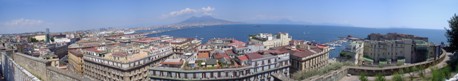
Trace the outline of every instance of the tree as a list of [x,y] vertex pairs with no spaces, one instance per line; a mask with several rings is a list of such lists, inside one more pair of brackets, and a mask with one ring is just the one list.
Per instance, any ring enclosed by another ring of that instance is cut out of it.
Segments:
[[380,75],[382,74],[377,74],[376,76],[376,80],[374,81],[386,81],[384,76]]
[[395,81],[403,81],[402,74],[403,73],[399,74],[401,73],[395,73],[393,76],[392,80]]
[[449,28],[451,29],[446,29],[446,36],[450,45],[449,44],[449,49],[453,51],[456,51],[458,49],[457,45],[458,47],[458,16],[455,14],[448,22],[449,24]]
[[40,42],[38,40],[34,38],[30,38],[30,41],[33,42]]
[[450,66],[446,66],[448,67],[443,67],[445,68],[441,69],[441,73],[442,71],[443,75],[445,75],[445,78],[450,78],[451,76],[451,71],[450,73],[451,69],[450,71]]
[[367,77],[365,73],[362,73],[359,78],[360,81],[368,81]]
[[[448,49],[446,50],[451,51],[453,52],[458,50],[458,17],[455,13],[454,16],[448,21],[449,25],[449,29],[446,28],[445,31],[446,29],[446,35],[449,45]],[[453,55],[449,61],[447,61],[448,65],[457,65],[458,54],[453,54]],[[452,70],[455,71],[456,66],[451,66]]]
[[430,81],[444,81],[445,79],[444,74],[442,72],[444,71],[440,71],[442,70],[435,68],[433,68],[431,69],[432,73],[432,80]]
[[56,40],[54,38],[50,38],[50,42],[54,42]]

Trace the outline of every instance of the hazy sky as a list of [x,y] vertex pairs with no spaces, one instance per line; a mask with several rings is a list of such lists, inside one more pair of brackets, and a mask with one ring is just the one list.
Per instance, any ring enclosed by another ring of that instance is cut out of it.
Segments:
[[453,14],[458,13],[458,0],[299,0],[293,0],[289,1],[281,0],[183,0],[137,0],[133,1],[127,0],[0,0],[0,33],[18,33],[23,32],[44,31],[46,27],[54,31],[67,31],[108,27],[132,27],[157,25],[174,23],[185,19],[191,16],[210,15],[219,18],[234,21],[253,23],[268,23],[289,20],[296,23],[311,24],[340,25],[377,28],[411,28],[442,29],[448,26],[447,22]]

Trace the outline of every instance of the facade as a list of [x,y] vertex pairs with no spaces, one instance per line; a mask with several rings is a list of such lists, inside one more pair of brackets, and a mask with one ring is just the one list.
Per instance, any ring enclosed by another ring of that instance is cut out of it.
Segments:
[[[352,58],[353,56],[352,60],[354,60],[354,63],[355,65],[359,65],[363,64],[363,61],[362,60],[358,60],[358,59],[362,59],[364,60],[363,54],[364,56],[364,41],[354,40],[352,40],[348,46],[343,50],[343,52],[352,53],[350,54]],[[367,60],[371,62],[367,63],[366,64],[374,63],[373,62],[373,60],[367,59]]]
[[39,41],[46,41],[47,37],[46,35],[37,35],[32,38],[34,38]]
[[420,40],[415,40],[415,44],[414,53],[416,54],[412,55],[413,59],[412,57],[412,62],[416,63],[418,62],[422,62],[427,60],[431,58],[434,58],[436,55],[436,46],[434,44]]
[[173,39],[169,39],[165,40],[165,44],[166,43],[172,44],[171,45],[173,49],[173,53],[174,52],[178,54],[182,54],[187,53],[194,52],[198,45],[199,46],[201,44],[201,40],[200,40],[193,38],[171,38]]
[[305,71],[309,71],[316,70],[328,64],[329,56],[329,51],[331,50],[329,47],[325,46],[309,44],[301,44],[299,45],[291,46],[278,48],[276,49],[288,50],[291,54],[291,72]]
[[149,45],[141,44],[126,44],[124,45],[120,45],[112,47],[100,47],[96,49],[90,50],[85,50],[85,55],[83,56],[84,64],[84,75],[89,77],[95,80],[116,81],[146,81],[150,80],[148,76],[148,69],[153,62],[159,60],[164,57],[168,56],[172,54],[172,46],[165,44],[166,45],[160,44]]
[[394,40],[374,41],[370,41],[368,40],[364,41],[364,56],[365,58],[373,60],[374,63],[376,64],[383,63],[381,64],[393,63],[397,62],[399,59],[399,61],[403,61],[407,63],[413,63],[412,59],[414,42],[410,39],[405,39],[403,40]]
[[428,38],[424,37],[419,37],[411,35],[404,34],[388,33],[387,35],[373,34],[372,34],[368,36],[368,40],[363,40],[363,57],[358,60],[363,61],[363,65],[382,64],[392,64],[397,63],[395,64],[414,63],[423,62],[429,59],[433,59],[438,56],[440,52],[437,52],[437,49],[441,49],[440,46],[437,46],[432,43],[427,41]]
[[70,68],[68,69],[79,74],[83,74],[83,52],[80,50],[69,50],[68,53],[68,66],[66,67]]
[[81,40],[75,43],[68,46],[68,55],[67,53],[68,59],[68,66],[69,70],[70,70],[79,74],[83,74],[84,70],[82,69],[84,68],[83,65],[84,64],[83,59],[84,54],[85,54],[83,50],[85,50],[100,47],[107,46],[111,46],[115,44],[114,42],[99,38],[84,38],[86,39],[81,39]]
[[[289,76],[289,66],[291,65],[289,59],[289,53],[279,54],[272,53],[268,52],[262,53],[251,53],[242,56],[247,57],[241,60],[248,60],[245,62],[236,63],[230,67],[226,68],[200,69],[195,69],[191,70],[183,68],[177,68],[165,66],[155,66],[150,69],[151,80],[159,81],[176,80],[198,80],[202,81],[205,80],[218,81],[231,80],[254,81],[272,81],[275,79],[270,74],[278,73],[282,73]],[[218,64],[214,67],[223,66]],[[237,65],[237,67],[234,66]],[[207,67],[209,66],[204,66]]]
[[274,47],[276,47],[285,46],[289,44],[292,39],[292,37],[287,33],[280,33],[282,32],[279,33],[275,35],[268,33],[262,33],[254,35],[250,35],[249,40],[249,44],[254,45],[258,44],[260,45],[264,45],[266,50],[267,49]]
[[264,47],[261,45],[250,45],[246,46],[243,42],[233,39],[226,39],[216,38],[214,39],[210,39],[208,43],[198,46],[196,53],[191,53],[183,55],[172,56],[168,59],[164,60],[161,64],[155,65],[150,68],[150,76],[151,80],[159,81],[178,80],[203,80],[220,81],[233,80],[256,81],[273,81],[274,79],[270,74],[278,73],[282,73],[289,76],[290,62],[290,52],[278,52],[274,50],[264,50]]

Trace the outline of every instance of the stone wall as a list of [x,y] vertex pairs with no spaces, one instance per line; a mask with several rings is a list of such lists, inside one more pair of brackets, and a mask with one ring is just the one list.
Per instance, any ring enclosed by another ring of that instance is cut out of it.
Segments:
[[1,55],[2,60],[1,61],[1,69],[3,73],[1,74],[3,74],[6,81],[42,81],[37,77],[36,77],[30,73],[30,72],[23,68],[19,65],[12,59],[4,52],[2,52]]
[[27,55],[20,53],[14,53],[16,54],[12,54],[13,59],[16,63],[24,68],[24,69],[28,71],[35,76],[41,79],[42,80],[46,81],[48,80],[46,74],[47,73],[46,66],[50,64],[50,62],[43,59],[41,59]]
[[338,81],[344,77],[348,74],[348,69],[346,67],[342,67],[341,69],[327,73],[323,75],[311,77],[303,80],[301,81]]
[[409,68],[415,67],[419,68],[421,67],[425,68],[429,67],[434,66],[443,61],[444,61],[445,58],[447,58],[446,53],[445,55],[446,52],[439,57],[439,59],[426,61],[424,62],[417,63],[413,64],[398,66],[393,66],[378,68],[380,67],[368,67],[350,66],[348,68],[348,74],[357,75],[361,75],[359,74],[364,73],[369,76],[375,76],[376,74],[387,75],[391,75],[401,70],[404,71],[408,71]]
[[48,66],[47,69],[48,70],[46,74],[47,74],[48,81],[78,81],[82,80],[82,76],[74,73],[70,73],[72,72],[56,69],[58,68]]
[[[321,75],[310,77],[300,81],[338,81],[347,75],[347,74],[358,75],[363,72],[367,74],[366,75],[370,76],[374,76],[376,74],[391,75],[399,70],[404,70],[405,72],[408,68],[413,67],[430,67],[436,65],[441,62],[445,60],[447,53],[446,55],[444,51],[444,54],[441,55],[439,59],[428,61],[423,62],[414,64],[400,66],[382,67],[384,68],[374,67],[367,67],[349,66],[345,66],[338,70],[337,70]],[[276,80],[289,81],[298,81],[300,80],[295,80],[289,77],[287,77],[281,74],[274,74],[272,75]]]
[[[4,60],[1,62],[11,62],[17,64],[17,67],[21,67],[24,72],[22,73],[15,70],[7,70],[10,71],[14,71],[4,75],[6,76],[10,76],[14,75],[14,77],[4,77],[9,81],[41,81],[39,80],[48,81],[88,81],[88,79],[84,79],[84,77],[75,73],[70,72],[66,70],[62,70],[58,69],[55,67],[50,66],[50,62],[46,60],[19,53],[12,54],[13,57],[12,60]],[[34,77],[37,79],[30,79],[23,75],[23,73],[27,74],[31,75],[27,77]],[[2,67],[2,71],[7,71],[3,69],[8,69],[8,67]],[[6,56],[8,55],[2,54],[2,56]]]

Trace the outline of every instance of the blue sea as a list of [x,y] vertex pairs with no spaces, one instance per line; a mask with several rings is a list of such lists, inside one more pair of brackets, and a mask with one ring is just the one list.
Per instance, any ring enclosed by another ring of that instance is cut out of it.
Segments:
[[[252,34],[263,33],[271,33],[286,32],[290,34],[295,40],[303,40],[312,41],[320,43],[324,43],[332,41],[337,40],[341,37],[345,37],[349,35],[360,38],[366,38],[368,34],[373,33],[380,33],[384,34],[389,33],[395,33],[412,34],[417,36],[428,37],[430,42],[432,42],[436,44],[440,44],[440,42],[446,42],[445,30],[421,29],[396,28],[365,28],[357,27],[335,26],[311,25],[292,25],[270,24],[240,24],[238,25],[225,25],[209,26],[192,28],[182,29],[168,29],[173,31],[171,31],[147,35],[150,37],[165,35],[169,35],[175,37],[189,37],[202,39],[203,42],[205,42],[209,39],[214,38],[234,38],[246,42],[248,41],[248,35]],[[337,52],[330,53],[330,57],[337,57]],[[343,48],[337,48],[336,51],[341,51],[339,50]],[[145,30],[137,31],[138,32],[145,32]]]

